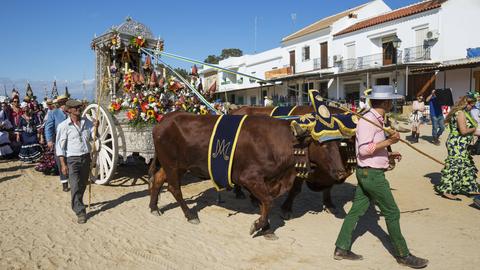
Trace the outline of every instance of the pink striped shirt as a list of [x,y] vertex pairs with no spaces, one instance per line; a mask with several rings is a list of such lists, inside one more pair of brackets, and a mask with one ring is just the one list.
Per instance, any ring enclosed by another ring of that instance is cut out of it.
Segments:
[[[357,125],[356,134],[356,145],[357,165],[360,167],[367,167],[383,169],[387,169],[389,165],[388,152],[386,148],[375,151],[376,149],[376,143],[386,140],[385,132],[381,129],[366,121],[367,120],[360,119]],[[384,125],[384,118],[374,109],[370,109],[370,111],[365,114],[364,117],[382,126]]]

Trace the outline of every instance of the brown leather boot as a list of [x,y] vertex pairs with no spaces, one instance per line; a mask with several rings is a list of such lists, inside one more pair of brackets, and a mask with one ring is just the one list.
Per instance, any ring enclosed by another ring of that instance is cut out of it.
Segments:
[[346,250],[336,247],[334,253],[334,259],[337,260],[342,260],[344,259],[349,260],[363,260],[363,256],[359,255],[356,254],[349,250]]
[[403,257],[397,257],[396,259],[399,264],[407,266],[412,268],[417,269],[423,268],[427,266],[429,262],[427,259],[420,258],[410,254],[410,255]]

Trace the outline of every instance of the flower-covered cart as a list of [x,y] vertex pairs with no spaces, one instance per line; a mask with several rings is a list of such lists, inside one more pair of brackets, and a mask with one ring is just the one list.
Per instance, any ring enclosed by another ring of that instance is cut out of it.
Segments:
[[192,82],[180,81],[172,77],[168,78],[165,66],[159,64],[159,54],[154,53],[163,51],[164,42],[160,38],[155,39],[152,33],[146,26],[127,17],[125,22],[118,26],[113,27],[105,33],[93,39],[91,46],[96,56],[96,96],[97,104],[90,104],[84,111],[84,117],[99,119],[98,138],[94,141],[97,155],[94,176],[97,184],[107,184],[114,175],[118,161],[136,153],[148,162],[154,157],[154,150],[151,131],[154,124],[161,120],[164,114],[171,111],[181,110],[201,114],[209,113],[207,109],[202,103],[203,96],[195,95],[185,87],[199,86],[199,77],[192,76]]

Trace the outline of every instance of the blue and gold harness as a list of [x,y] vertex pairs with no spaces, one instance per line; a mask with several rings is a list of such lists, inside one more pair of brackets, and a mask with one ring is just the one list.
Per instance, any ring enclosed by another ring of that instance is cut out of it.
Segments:
[[349,138],[355,135],[356,125],[358,122],[358,117],[350,113],[332,115],[327,107],[328,103],[322,98],[318,90],[309,90],[309,97],[315,112],[301,116],[298,120],[294,120],[304,129],[309,130],[312,138],[320,142],[339,139]]

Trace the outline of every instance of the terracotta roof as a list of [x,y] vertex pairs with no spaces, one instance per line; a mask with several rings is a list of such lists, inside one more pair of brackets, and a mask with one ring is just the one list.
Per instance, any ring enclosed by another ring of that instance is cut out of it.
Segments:
[[369,27],[390,21],[420,13],[441,7],[442,4],[448,0],[430,0],[428,1],[423,1],[419,3],[398,9],[366,20],[357,23],[333,35],[336,36],[352,32]]
[[370,3],[365,3],[365,4],[358,6],[348,10],[342,12],[325,18],[314,23],[308,26],[303,28],[296,32],[288,36],[283,38],[282,41],[283,42],[289,41],[299,37],[301,37],[314,32],[330,27],[333,23],[350,14],[351,13],[356,11]]

